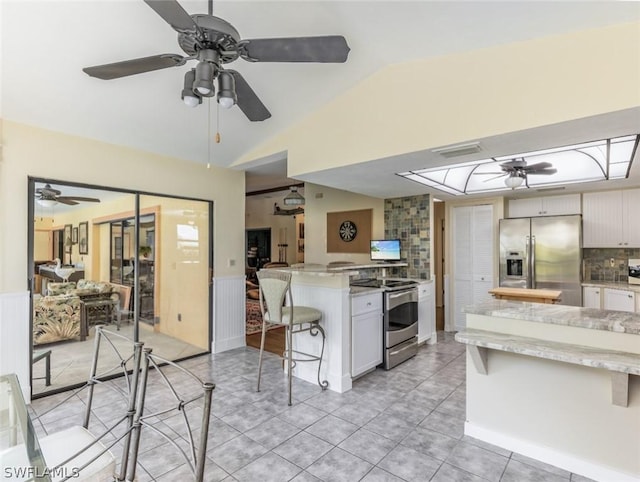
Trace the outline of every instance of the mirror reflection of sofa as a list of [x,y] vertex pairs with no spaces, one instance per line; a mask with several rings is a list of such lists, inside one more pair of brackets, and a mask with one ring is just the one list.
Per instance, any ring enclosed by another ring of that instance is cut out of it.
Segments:
[[34,344],[38,345],[79,338],[81,342],[86,339],[90,327],[96,324],[117,322],[119,299],[119,292],[114,284],[87,280],[80,280],[76,282],[47,283],[47,295],[34,300]]

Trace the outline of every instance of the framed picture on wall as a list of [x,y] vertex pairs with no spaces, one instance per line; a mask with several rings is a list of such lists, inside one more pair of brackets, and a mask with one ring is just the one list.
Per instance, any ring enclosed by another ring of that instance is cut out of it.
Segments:
[[72,225],[70,224],[66,224],[68,225],[64,225],[64,236],[63,240],[64,246],[64,253],[67,254],[71,254],[72,250]]
[[88,222],[80,222],[78,229],[78,238],[79,254],[84,255],[88,254]]
[[78,243],[78,229],[77,227],[73,227],[72,230],[72,244],[74,244]]

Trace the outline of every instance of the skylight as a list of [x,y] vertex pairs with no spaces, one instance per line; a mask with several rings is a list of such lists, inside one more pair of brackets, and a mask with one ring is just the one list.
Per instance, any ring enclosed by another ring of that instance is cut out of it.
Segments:
[[[513,189],[504,183],[519,178],[522,183],[517,189],[525,189],[531,187],[549,186],[627,178],[638,147],[639,135],[627,136],[561,147],[497,157],[433,168],[396,173],[400,176],[456,196],[468,194],[487,193]],[[538,172],[527,169],[539,163],[548,163],[552,166]],[[514,167],[504,164],[516,162]],[[521,161],[527,162],[525,168]]]

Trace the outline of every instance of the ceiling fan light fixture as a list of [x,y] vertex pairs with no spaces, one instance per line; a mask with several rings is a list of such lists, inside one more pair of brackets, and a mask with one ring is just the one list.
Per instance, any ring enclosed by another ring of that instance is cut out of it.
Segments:
[[201,103],[202,103],[202,98],[192,90],[195,78],[195,69],[191,69],[185,73],[184,80],[184,87],[181,94],[181,98],[187,106],[191,107],[195,107]]
[[237,103],[237,95],[235,91],[235,80],[232,74],[228,72],[222,71],[218,78],[218,95],[217,99],[220,106],[226,109],[228,109]]
[[290,189],[290,193],[286,195],[283,201],[284,205],[289,206],[300,206],[305,204],[305,199],[302,195],[297,192],[297,187],[291,185]]
[[46,199],[37,199],[36,201],[40,206],[48,208],[57,205],[58,203],[59,202],[54,199],[48,199],[44,198]]
[[524,176],[523,176],[519,173],[516,172],[511,174],[506,178],[505,179],[505,185],[510,188],[514,189],[522,185],[524,181]]
[[213,82],[215,74],[215,65],[206,61],[200,61],[197,65],[195,71],[195,80],[193,84],[193,88],[199,95],[207,97],[213,96],[215,91]]

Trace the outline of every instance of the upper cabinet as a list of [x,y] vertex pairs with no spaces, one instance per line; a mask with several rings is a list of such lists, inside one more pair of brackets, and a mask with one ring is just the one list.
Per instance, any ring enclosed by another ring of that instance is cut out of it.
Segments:
[[546,197],[530,198],[510,200],[508,204],[508,214],[509,218],[543,216],[581,214],[580,194],[570,194],[572,195],[550,196]]
[[597,247],[608,248],[635,248],[640,247],[640,225],[637,221],[637,211],[640,206],[640,188],[630,190],[612,191],[583,194],[583,246],[587,248]]

